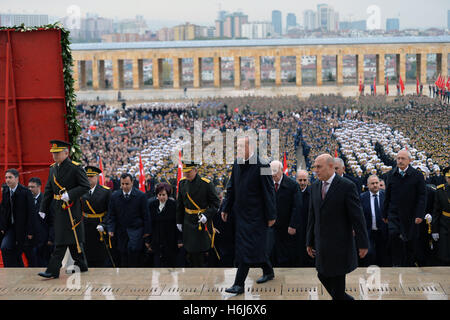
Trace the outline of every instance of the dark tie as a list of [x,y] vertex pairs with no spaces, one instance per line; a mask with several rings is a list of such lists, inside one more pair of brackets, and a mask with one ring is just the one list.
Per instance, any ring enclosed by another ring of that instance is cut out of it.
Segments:
[[322,185],[322,199],[323,201],[326,195],[326,188],[328,184],[327,180],[326,182],[325,180]]
[[277,183],[275,183],[275,192],[279,191],[278,190],[279,184]]
[[381,218],[381,214],[379,205],[378,198],[377,194],[374,194],[374,204],[376,220],[377,228],[378,230],[379,225],[379,221]]
[[125,194],[125,199],[128,200],[129,198],[129,194]]
[[90,196],[92,196],[92,190],[90,190],[89,193]]
[[10,189],[10,199],[11,215],[11,224],[14,224],[14,216],[13,203],[13,199],[14,191]]

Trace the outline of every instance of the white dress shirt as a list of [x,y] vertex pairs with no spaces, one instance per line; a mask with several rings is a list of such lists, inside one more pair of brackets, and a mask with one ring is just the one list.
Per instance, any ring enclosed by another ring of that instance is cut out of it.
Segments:
[[379,190],[376,194],[372,194],[374,193],[370,192],[370,203],[371,207],[372,223],[372,230],[378,230],[376,225],[376,221],[375,204],[375,199],[374,195],[376,195],[377,195],[378,199],[378,206],[380,209],[381,211],[380,202],[380,193]]

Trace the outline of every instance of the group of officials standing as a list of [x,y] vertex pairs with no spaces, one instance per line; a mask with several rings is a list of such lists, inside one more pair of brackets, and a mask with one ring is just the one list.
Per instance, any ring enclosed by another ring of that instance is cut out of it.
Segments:
[[[5,267],[22,266],[22,252],[28,257],[32,266],[48,267],[38,275],[47,278],[58,278],[67,248],[80,272],[87,272],[89,267],[142,267],[142,251],[153,252],[154,266],[174,266],[177,250],[181,248],[185,250],[189,266],[203,268],[212,255],[219,260],[229,258],[237,268],[235,282],[225,291],[237,294],[243,293],[245,280],[251,267],[260,267],[263,273],[256,283],[263,283],[275,277],[273,265],[283,267],[302,265],[316,267],[319,279],[333,299],[354,299],[345,292],[345,276],[360,265],[407,266],[421,265],[433,248],[438,248],[438,257],[443,264],[450,264],[450,219],[449,197],[450,169],[443,170],[447,182],[434,189],[426,185],[422,171],[411,166],[411,156],[406,149],[397,153],[397,166],[386,177],[386,189],[381,191],[378,176],[369,176],[367,184],[369,190],[361,194],[356,184],[339,170],[336,159],[325,153],[315,158],[314,169],[318,180],[309,186],[308,172],[299,169],[295,181],[283,173],[280,161],[266,162],[258,157],[249,137],[238,139],[237,158],[232,169],[225,195],[221,200],[211,181],[199,175],[196,164],[183,162],[184,177],[180,182],[176,200],[171,197],[171,186],[160,183],[156,188],[156,198],[148,201],[144,193],[133,187],[133,177],[126,173],[121,176],[121,189],[113,193],[110,189],[98,184],[100,169],[90,166],[85,168],[69,158],[69,143],[52,139],[50,151],[55,161],[51,166],[44,193],[40,194],[40,180],[32,178],[27,188],[19,183],[19,172],[13,168],[6,171],[6,185],[3,189],[0,220],[1,248]],[[219,241],[233,243],[233,254],[217,246]]]

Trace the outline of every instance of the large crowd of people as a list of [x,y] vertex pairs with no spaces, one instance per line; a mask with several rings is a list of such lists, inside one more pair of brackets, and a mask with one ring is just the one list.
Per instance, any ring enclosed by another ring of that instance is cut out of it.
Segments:
[[[233,163],[226,160],[227,149],[226,142],[228,131],[254,129],[257,134],[263,129],[268,129],[267,141],[271,141],[273,128],[279,130],[279,142],[278,159],[274,159],[270,142],[267,150],[269,159],[282,161],[286,154],[288,171],[286,176],[298,181],[303,193],[305,189],[300,176],[306,175],[308,185],[319,179],[312,166],[319,155],[328,154],[340,160],[335,171],[342,170],[349,179],[354,182],[359,193],[368,192],[373,186],[375,177],[381,182],[388,184],[388,175],[397,164],[399,151],[406,150],[411,158],[411,166],[424,173],[427,184],[434,188],[446,182],[441,173],[448,166],[449,120],[448,105],[439,100],[411,95],[388,100],[385,96],[366,96],[348,99],[338,95],[317,95],[304,100],[295,96],[261,97],[256,96],[212,98],[196,102],[156,102],[117,106],[79,104],[78,109],[82,132],[79,139],[83,166],[98,167],[101,159],[107,186],[114,192],[123,189],[123,178],[129,177],[132,184],[138,189],[140,160],[144,167],[146,198],[157,209],[155,202],[166,203],[160,199],[160,192],[165,193],[165,197],[175,200],[177,187],[178,159],[176,155],[187,144],[190,149],[196,149],[195,131],[200,122],[200,136],[206,137],[208,130],[215,130],[214,142],[221,141],[225,142],[213,154],[219,153],[218,162],[201,162],[197,168],[199,175],[212,182],[221,200],[227,197],[226,191]],[[221,220],[220,209],[214,219],[217,249],[227,259],[216,259],[217,252],[209,251],[208,266],[232,266],[232,228]],[[171,257],[172,266],[186,266],[184,246],[178,244],[176,257]],[[173,136],[180,129],[184,129],[191,134],[191,142]],[[292,266],[311,266],[311,260],[305,259],[293,259]],[[155,266],[153,257],[139,261],[138,266]],[[201,150],[205,151],[212,140],[204,138],[201,142]],[[145,258],[154,254],[149,245],[141,253]],[[278,256],[275,250],[271,258]],[[297,243],[305,243],[304,238]],[[179,235],[173,239],[181,240]]]

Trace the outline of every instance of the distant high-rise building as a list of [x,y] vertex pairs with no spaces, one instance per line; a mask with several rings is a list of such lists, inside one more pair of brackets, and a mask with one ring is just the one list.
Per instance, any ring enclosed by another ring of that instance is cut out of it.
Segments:
[[287,14],[286,23],[286,32],[290,29],[288,28],[295,27],[297,25],[296,16],[294,13],[289,13]]
[[248,22],[248,16],[240,12],[235,12],[231,14],[222,14],[222,11],[219,15],[219,17],[223,17],[223,19],[217,19],[215,22],[215,36],[218,37],[237,38],[242,37],[241,32],[242,34],[242,25]]
[[248,22],[250,23],[243,24],[242,27],[242,37],[248,38],[251,39],[262,39],[271,37],[273,34],[273,26],[271,22]]
[[49,22],[48,15],[28,14],[0,14],[0,26],[5,26],[9,27],[21,25],[23,23],[26,27],[47,25]]
[[274,30],[274,32],[281,36],[282,33],[282,15],[281,11],[277,10],[273,10],[272,13],[272,23]]
[[386,21],[386,30],[387,32],[392,31],[399,31],[400,29],[399,27],[400,23],[398,18],[388,18]]
[[317,7],[317,27],[323,30],[328,31],[337,31],[339,26],[339,14],[330,6],[326,4],[318,4]]
[[315,11],[311,10],[305,10],[303,14],[303,22],[305,30],[315,30],[317,27],[317,19]]

